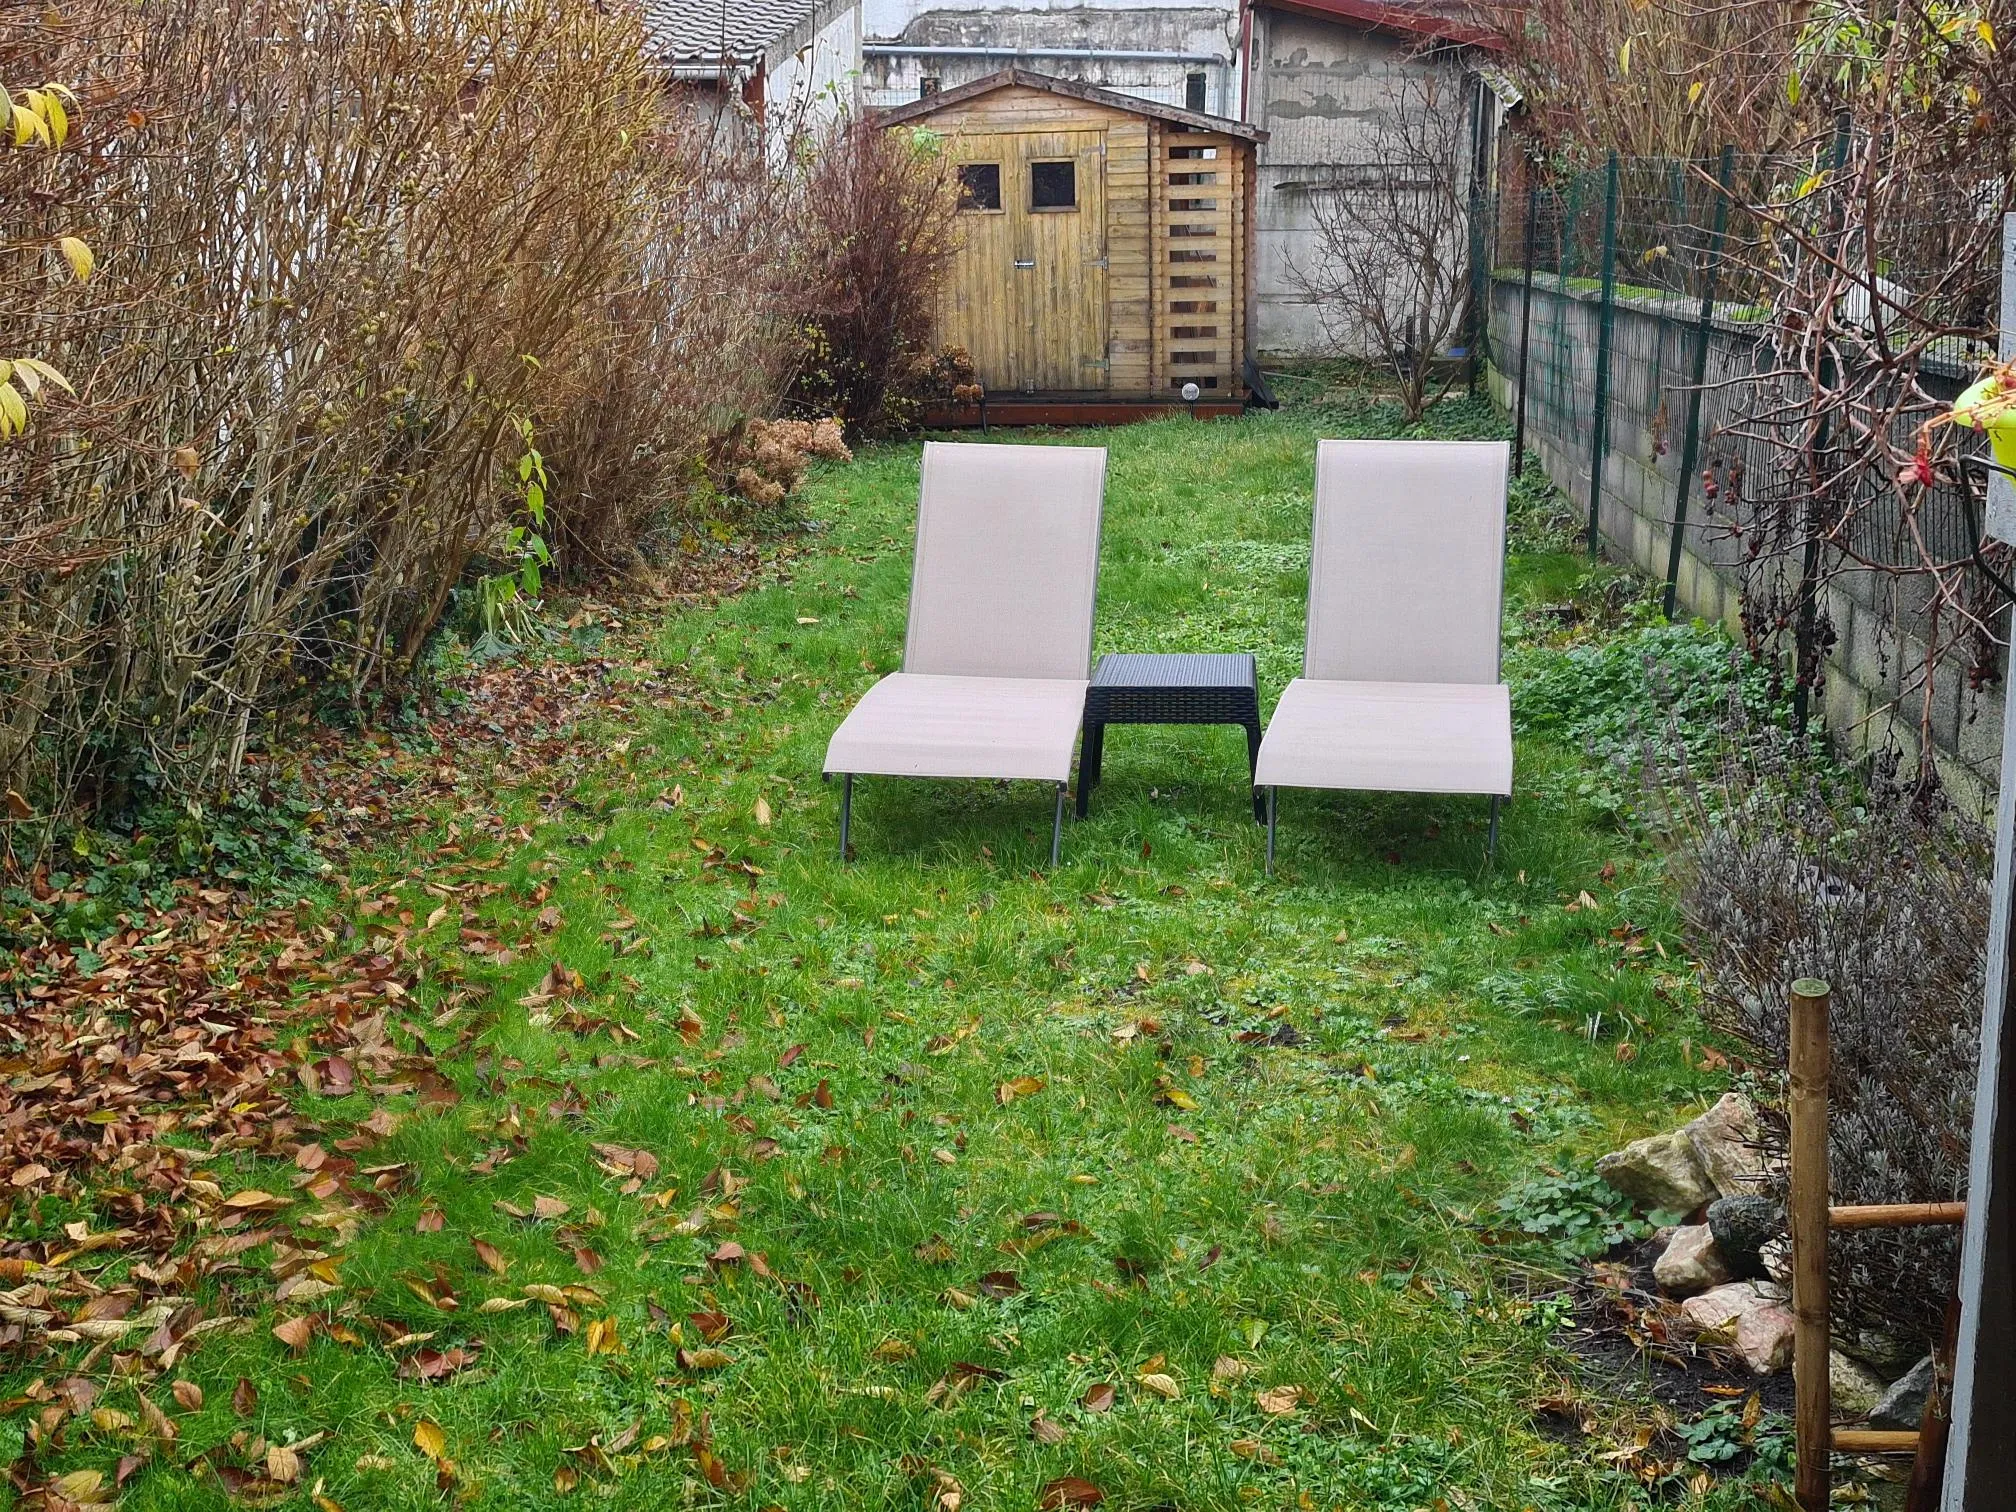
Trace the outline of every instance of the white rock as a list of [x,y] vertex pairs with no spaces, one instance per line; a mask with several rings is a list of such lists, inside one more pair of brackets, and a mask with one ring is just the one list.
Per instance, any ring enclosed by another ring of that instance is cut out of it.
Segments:
[[1678,1130],[1639,1139],[1597,1161],[1597,1172],[1610,1186],[1648,1210],[1690,1213],[1717,1197],[1751,1192],[1761,1185],[1765,1173],[1758,1147],[1759,1131],[1754,1108],[1745,1097],[1732,1093]]
[[1654,1280],[1663,1292],[1676,1297],[1686,1297],[1729,1282],[1730,1273],[1706,1224],[1678,1227],[1653,1266]]
[[1775,1282],[1789,1287],[1791,1276],[1791,1253],[1789,1236],[1771,1241],[1765,1246],[1761,1254],[1761,1259],[1767,1274]]
[[1738,1317],[1735,1328],[1735,1346],[1752,1370],[1761,1375],[1774,1374],[1790,1366],[1793,1352],[1794,1316],[1788,1308],[1773,1302],[1749,1310]]
[[1786,1368],[1791,1358],[1793,1320],[1783,1288],[1768,1282],[1744,1281],[1717,1286],[1681,1304],[1682,1319],[1694,1328],[1701,1343],[1734,1347],[1757,1374],[1770,1374]]
[[1755,1110],[1747,1098],[1731,1092],[1682,1129],[1696,1150],[1700,1163],[1719,1196],[1734,1196],[1754,1191],[1761,1187],[1765,1173],[1760,1147],[1760,1131]]
[[1596,1164],[1597,1174],[1614,1189],[1646,1209],[1690,1213],[1719,1193],[1692,1140],[1681,1130],[1635,1140],[1621,1150],[1602,1157]]
[[1881,1378],[1858,1361],[1838,1350],[1830,1350],[1829,1361],[1830,1396],[1834,1415],[1837,1419],[1858,1420],[1866,1417],[1884,1395],[1885,1384]]
[[1717,1286],[1681,1304],[1682,1317],[1708,1342],[1733,1342],[1736,1323],[1746,1313],[1775,1304],[1778,1298],[1761,1295],[1757,1283],[1745,1281]]

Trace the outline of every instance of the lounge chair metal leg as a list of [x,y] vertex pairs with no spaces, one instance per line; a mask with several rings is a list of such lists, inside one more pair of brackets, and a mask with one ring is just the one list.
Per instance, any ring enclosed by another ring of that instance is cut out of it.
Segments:
[[1266,791],[1266,875],[1271,877],[1273,870],[1275,852],[1277,797],[1278,791],[1277,787],[1269,786]]
[[853,773],[843,774],[843,782],[840,813],[839,832],[840,855],[843,863],[848,860],[851,819],[851,803],[853,787]]
[[1501,797],[1493,794],[1490,799],[1489,823],[1487,841],[1487,862],[1495,859],[1495,851],[1499,833]]
[[1067,791],[1066,785],[1060,782],[1057,786],[1053,827],[1053,840],[1051,856],[1051,865],[1054,870],[1060,863],[1061,853],[1061,839]]

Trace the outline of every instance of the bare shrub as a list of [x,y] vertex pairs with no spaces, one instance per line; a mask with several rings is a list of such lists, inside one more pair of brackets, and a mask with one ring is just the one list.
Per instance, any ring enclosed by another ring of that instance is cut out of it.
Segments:
[[[0,257],[0,353],[33,352],[73,379],[76,400],[46,394],[27,431],[0,456],[0,789],[18,790],[0,826],[29,809],[116,801],[137,782],[204,791],[229,778],[282,701],[320,688],[360,706],[409,667],[476,553],[514,527],[521,552],[546,503],[514,466],[532,445],[551,453],[549,533],[587,562],[611,560],[704,444],[772,404],[788,371],[783,229],[766,223],[772,176],[752,157],[724,170],[660,128],[661,98],[635,18],[591,0],[398,0],[362,8],[329,0],[78,0],[55,26],[33,7],[0,8],[0,80],[70,82],[80,102],[63,151],[0,154],[6,241],[32,255]],[[98,274],[80,285],[55,252],[74,233],[97,250]]]
[[1453,86],[1431,74],[1406,74],[1388,88],[1377,118],[1369,164],[1334,170],[1334,180],[1310,193],[1316,248],[1307,262],[1290,264],[1290,277],[1321,312],[1327,336],[1343,353],[1376,357],[1393,371],[1407,420],[1416,421],[1452,385],[1459,370],[1442,356],[1464,323],[1472,288],[1468,175],[1470,118]]
[[808,347],[790,397],[797,414],[838,416],[852,435],[878,434],[914,419],[917,404],[901,394],[933,360],[931,344],[939,285],[958,244],[951,165],[934,133],[843,119],[822,132],[813,144],[804,192],[800,316]]
[[[1986,953],[1991,845],[1979,828],[1916,793],[1857,790],[1813,764],[1797,739],[1741,713],[1734,718],[1720,767],[1703,783],[1672,764],[1660,771],[1676,838],[1684,905],[1702,962],[1710,1016],[1780,1073],[1786,1064],[1789,984],[1800,976],[1820,977],[1832,986],[1830,1138],[1834,1202],[1883,1204],[1964,1198]],[[1927,1347],[1938,1335],[1957,1263],[1957,1239],[1948,1229],[1841,1232],[1830,1246],[1838,1317]],[[1783,1121],[1766,1121],[1766,1139],[1783,1155]]]
[[789,268],[795,255],[797,199],[794,179],[775,172],[759,137],[722,131],[683,112],[661,126],[633,167],[636,203],[608,289],[579,317],[594,326],[590,362],[541,426],[554,472],[555,547],[562,566],[578,574],[629,569],[638,563],[640,542],[684,517],[686,503],[724,480],[708,460],[719,439],[776,410],[802,356]]

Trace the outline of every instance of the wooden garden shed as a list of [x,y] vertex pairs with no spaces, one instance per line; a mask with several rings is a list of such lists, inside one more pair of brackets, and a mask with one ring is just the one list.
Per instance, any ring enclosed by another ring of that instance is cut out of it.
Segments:
[[1082,418],[1122,418],[1113,410],[1180,403],[1184,385],[1195,382],[1210,409],[1243,403],[1252,315],[1254,148],[1267,134],[1259,128],[1013,67],[880,113],[884,127],[924,125],[944,137],[958,174],[963,239],[941,300],[938,340],[967,348],[991,401],[1064,411],[1096,408],[1109,413]]

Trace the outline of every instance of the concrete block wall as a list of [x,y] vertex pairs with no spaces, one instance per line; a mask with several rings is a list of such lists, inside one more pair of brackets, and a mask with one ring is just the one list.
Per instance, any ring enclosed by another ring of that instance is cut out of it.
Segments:
[[[2000,758],[2003,689],[1969,690],[1966,666],[1940,666],[1925,697],[1927,645],[1893,609],[1890,586],[1874,574],[1855,574],[1830,583],[1820,608],[1835,633],[1819,710],[1831,739],[1848,752],[1883,748],[1915,760],[1921,724],[1929,723],[1936,767],[1954,802],[1986,819],[1992,815]],[[1662,581],[1667,573],[1687,409],[1693,324],[1650,302],[1620,295],[1615,305],[1610,373],[1610,427],[1596,510],[1604,552]],[[1596,291],[1536,274],[1533,291],[1526,447],[1586,519],[1589,501],[1600,305]],[[1743,633],[1738,544],[1703,500],[1696,464],[1675,593],[1683,611]],[[1518,278],[1494,277],[1491,298],[1491,392],[1508,414],[1517,411],[1522,291]],[[1713,425],[1726,399],[1712,385],[1742,371],[1744,336],[1726,328],[1713,335],[1702,421],[1704,461],[1719,455]]]

